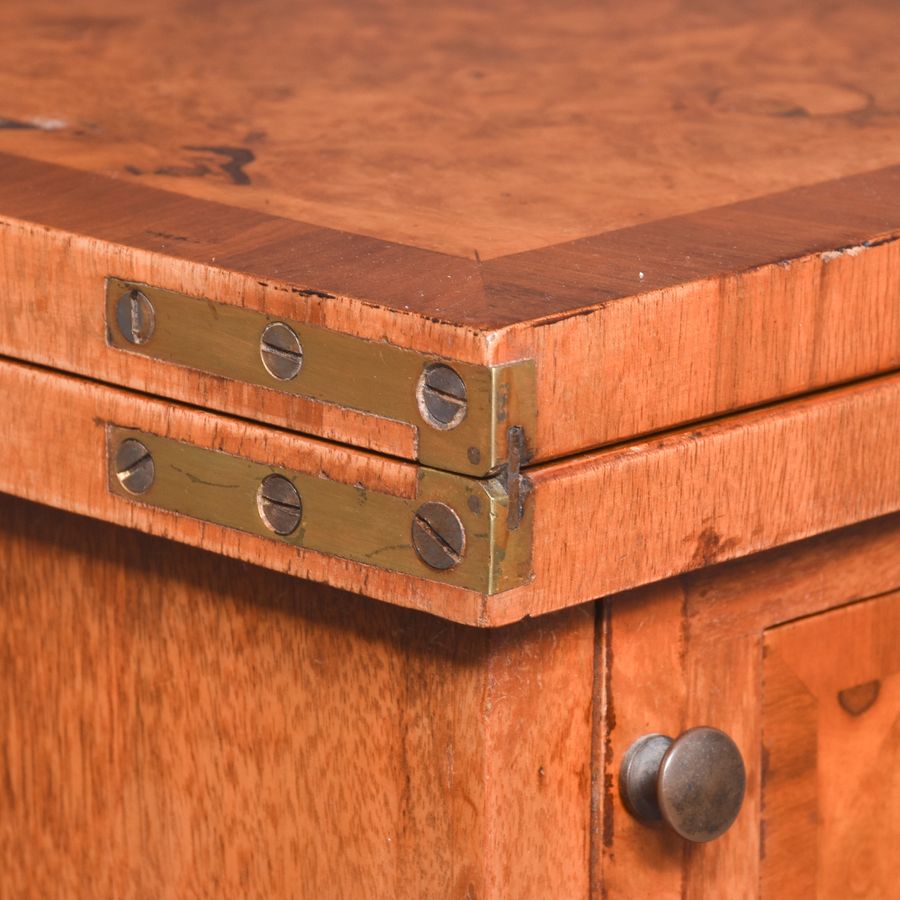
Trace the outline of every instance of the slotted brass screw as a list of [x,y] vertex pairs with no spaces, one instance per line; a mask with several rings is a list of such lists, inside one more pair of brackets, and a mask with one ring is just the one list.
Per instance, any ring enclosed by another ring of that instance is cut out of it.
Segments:
[[132,439],[126,439],[119,447],[116,456],[115,463],[116,475],[121,485],[129,492],[135,494],[145,493],[153,485],[155,478],[155,465],[149,449],[142,442]]
[[460,563],[465,549],[465,529],[460,519],[453,509],[441,502],[428,502],[419,507],[413,518],[412,527],[412,543],[419,557],[427,565],[435,569],[444,570],[452,568]]
[[302,518],[302,501],[298,490],[290,480],[281,475],[273,474],[263,479],[257,494],[257,503],[260,517],[267,528],[279,535],[286,536],[294,532],[299,525]]
[[132,289],[123,294],[117,302],[116,311],[116,319],[119,330],[125,339],[132,344],[139,345],[146,344],[152,337],[156,326],[155,310],[151,301],[144,293],[136,289]]
[[443,364],[432,364],[425,368],[418,383],[417,396],[420,412],[426,422],[438,429],[447,430],[454,428],[464,419],[467,409],[467,393],[464,381],[452,368]]
[[275,322],[266,326],[262,333],[260,344],[260,355],[264,366],[270,375],[279,380],[287,381],[296,377],[301,370],[303,359],[302,345],[296,332],[287,323]]

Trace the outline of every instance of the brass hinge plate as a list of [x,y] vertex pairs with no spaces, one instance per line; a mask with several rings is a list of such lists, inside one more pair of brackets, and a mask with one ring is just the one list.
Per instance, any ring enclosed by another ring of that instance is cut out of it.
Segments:
[[[246,459],[149,433],[110,424],[108,428],[109,490],[125,499],[317,552],[492,595],[527,582],[531,576],[532,533],[530,503],[521,517],[516,510],[517,527],[509,529],[509,496],[500,478],[480,479],[419,467],[415,498],[402,497]],[[424,504],[449,506],[463,528],[464,546],[455,564],[444,570],[427,565],[417,553],[413,536],[414,525]],[[260,486],[271,475],[280,475],[295,487],[302,509],[296,529],[286,535],[275,534],[266,524],[260,504]],[[119,454],[126,441],[137,441],[148,453],[153,465],[140,493],[129,490]]]
[[[495,473],[508,461],[507,434],[510,426],[520,426],[528,436],[535,433],[535,368],[532,360],[494,366],[484,366],[446,359],[378,341],[374,341],[237,306],[194,297],[140,283],[109,277],[106,282],[107,341],[113,347],[214,375],[410,424],[417,429],[417,461],[431,468],[480,477]],[[421,402],[422,380],[427,369],[446,364],[461,378],[465,393],[465,413],[449,426],[431,425]],[[283,323],[297,336],[301,350],[286,357],[288,365],[294,359],[300,371],[284,381],[272,375],[261,358],[262,333],[275,323]]]

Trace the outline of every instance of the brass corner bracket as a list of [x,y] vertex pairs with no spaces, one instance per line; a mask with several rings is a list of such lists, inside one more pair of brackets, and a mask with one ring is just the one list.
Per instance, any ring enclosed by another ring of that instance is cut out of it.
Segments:
[[485,478],[500,472],[510,461],[508,438],[511,426],[518,426],[533,436],[535,419],[535,365],[531,360],[493,366],[464,363],[255,311],[110,276],[106,280],[107,343],[113,347],[210,374],[406,423],[417,429],[417,462],[430,468]]
[[532,530],[532,504],[523,504],[518,472],[513,495],[502,477],[480,479],[419,467],[415,497],[398,496],[271,465],[130,428],[107,425],[109,491],[121,498],[316,552],[493,595],[525,583],[531,578]]

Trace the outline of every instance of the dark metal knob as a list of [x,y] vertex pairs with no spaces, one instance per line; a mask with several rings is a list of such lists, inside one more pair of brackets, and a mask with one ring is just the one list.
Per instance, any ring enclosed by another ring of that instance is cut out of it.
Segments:
[[741,807],[746,789],[746,773],[739,749],[729,736],[717,729],[703,726],[687,730],[676,740],[660,734],[648,734],[634,742],[624,757],[620,773],[620,791],[626,807],[636,818],[647,823],[663,820],[680,836],[692,842],[705,842],[720,836],[731,826]]

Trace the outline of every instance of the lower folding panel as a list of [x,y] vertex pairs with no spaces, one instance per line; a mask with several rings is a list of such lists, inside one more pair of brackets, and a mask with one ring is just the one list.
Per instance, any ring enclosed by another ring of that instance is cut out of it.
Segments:
[[[7,424],[0,446],[0,491],[191,544],[278,571],[471,625],[502,626],[900,510],[900,466],[893,448],[900,446],[900,373],[541,466],[479,479],[432,469],[0,358],[0,421]],[[263,497],[271,475],[287,493]]]

